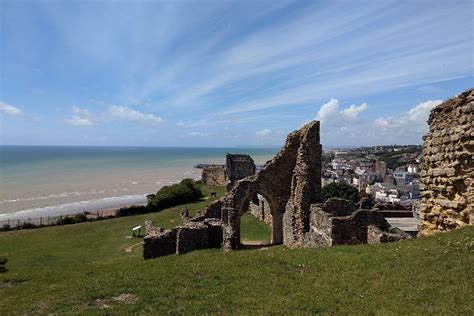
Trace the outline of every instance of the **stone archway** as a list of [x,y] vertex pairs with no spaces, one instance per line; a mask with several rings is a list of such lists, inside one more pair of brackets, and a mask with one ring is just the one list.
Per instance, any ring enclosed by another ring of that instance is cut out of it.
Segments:
[[275,158],[266,163],[258,174],[240,180],[214,205],[209,206],[214,214],[219,210],[223,228],[223,238],[225,250],[238,249],[240,245],[240,218],[250,198],[257,193],[263,195],[270,205],[272,212],[272,243],[283,243],[288,246],[296,246],[304,242],[304,236],[309,228],[309,206],[317,200],[321,186],[321,147],[319,141],[319,121],[313,121],[300,129],[288,135],[285,145]]
[[[240,201],[239,212],[240,216],[238,216],[236,228],[236,234],[240,237],[240,233],[241,218],[243,214],[247,211],[249,202],[255,194],[260,194],[265,199],[269,206],[271,217],[271,244],[283,244],[283,218],[284,210],[278,209],[278,206],[268,193],[257,191],[256,192],[250,191],[244,199]],[[239,244],[241,242],[239,237]]]

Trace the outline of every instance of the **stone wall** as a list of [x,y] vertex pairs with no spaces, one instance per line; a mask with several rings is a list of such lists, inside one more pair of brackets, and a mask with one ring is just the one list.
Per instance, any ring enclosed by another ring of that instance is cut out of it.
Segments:
[[144,238],[144,259],[149,259],[172,254],[183,254],[195,250],[220,247],[223,239],[222,227],[220,221],[211,220],[195,221],[192,219],[179,226],[168,230],[156,229]]
[[410,238],[408,234],[396,228],[391,227],[382,214],[376,209],[357,209],[356,205],[350,201],[342,199],[333,198],[322,204],[312,204],[310,214],[310,230],[305,236],[305,246],[315,247],[328,246],[347,244],[356,244],[375,243],[390,242]]
[[474,89],[470,89],[458,96],[449,99],[432,110],[428,122],[430,129],[428,134],[424,137],[423,154],[420,176],[422,196],[420,211],[421,215],[420,236],[426,236],[443,231],[451,230],[474,223],[474,213],[473,209],[474,193],[473,179],[474,175]]
[[204,167],[202,171],[201,178],[202,183],[206,185],[215,186],[225,186],[227,181],[226,178],[225,166],[213,165],[209,165],[211,166]]
[[257,194],[254,198],[250,200],[249,205],[249,210],[252,215],[256,217],[259,221],[263,222],[268,225],[272,225],[272,218],[270,206],[268,202],[264,197],[259,194]]

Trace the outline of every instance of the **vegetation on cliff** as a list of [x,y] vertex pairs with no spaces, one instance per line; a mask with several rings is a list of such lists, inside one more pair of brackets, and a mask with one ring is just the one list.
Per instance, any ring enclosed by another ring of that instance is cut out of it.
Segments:
[[160,211],[164,209],[178,205],[197,201],[204,197],[201,184],[192,179],[187,178],[182,180],[180,183],[169,186],[164,186],[155,194],[147,195],[148,201],[147,205],[137,205],[121,208],[117,211],[117,216],[125,216],[136,215]]

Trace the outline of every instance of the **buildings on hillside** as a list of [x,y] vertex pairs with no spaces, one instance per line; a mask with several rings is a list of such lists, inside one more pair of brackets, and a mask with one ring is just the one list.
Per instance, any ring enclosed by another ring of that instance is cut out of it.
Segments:
[[[328,154],[332,155],[332,159],[323,165],[322,185],[324,186],[333,182],[344,182],[354,186],[362,193],[369,195],[376,201],[382,203],[388,203],[406,206],[412,205],[414,201],[420,200],[419,176],[419,169],[418,164],[421,153],[421,148],[414,146],[397,147],[393,148],[386,146],[377,146],[370,148],[360,148],[344,151],[335,151]],[[397,158],[395,171],[389,168],[386,161],[380,159],[385,156]]]

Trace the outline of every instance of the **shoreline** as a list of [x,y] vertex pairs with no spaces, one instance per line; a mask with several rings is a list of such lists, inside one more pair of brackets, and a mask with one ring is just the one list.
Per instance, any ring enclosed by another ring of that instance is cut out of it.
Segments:
[[[100,207],[100,206],[92,208],[79,210],[80,209],[63,211],[61,210],[48,210],[42,211],[37,209],[27,210],[11,213],[6,213],[0,214],[0,229],[4,224],[17,223],[41,223],[50,220],[55,220],[62,217],[75,216],[73,215],[83,214],[93,218],[98,216],[94,214],[100,214],[99,217],[115,216],[116,212],[121,208],[137,205],[146,205],[146,195],[144,195],[142,201],[122,203],[112,207],[106,206]],[[85,201],[79,201],[78,204]],[[52,207],[58,207],[57,205]],[[43,209],[49,209],[47,207]]]

